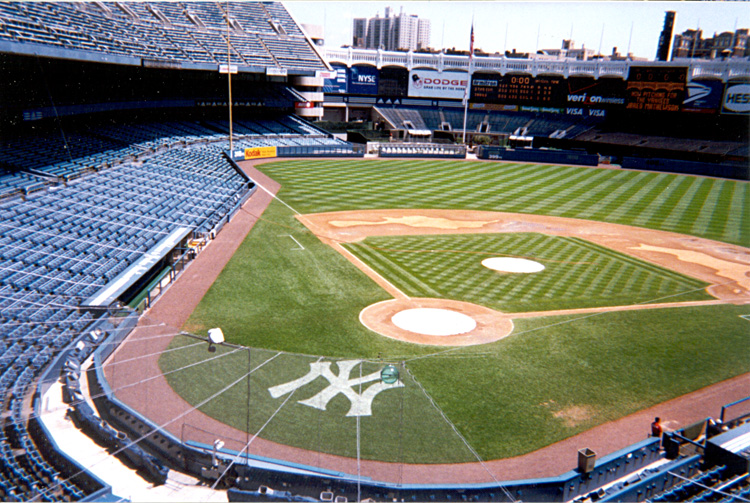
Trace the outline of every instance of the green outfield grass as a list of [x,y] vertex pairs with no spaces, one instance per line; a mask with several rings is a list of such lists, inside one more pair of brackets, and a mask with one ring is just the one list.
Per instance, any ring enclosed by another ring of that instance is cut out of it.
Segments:
[[[708,284],[669,270],[655,266],[580,239],[531,233],[488,234],[369,237],[361,242],[345,246],[410,297],[433,297],[471,302],[505,312],[523,312],[639,304],[658,300],[675,302],[714,299],[704,291]],[[545,266],[545,270],[532,274],[500,274],[481,265],[483,259],[499,256],[520,257],[536,261]]]
[[479,210],[528,213],[596,220],[676,232],[747,246],[750,242],[750,226],[746,223],[750,210],[750,184],[743,182],[672,174],[605,169],[526,164],[440,160],[300,160],[265,164],[260,169],[282,185],[280,196],[300,213],[309,213],[361,209],[423,208]]
[[[220,364],[221,359],[168,374],[169,383],[194,405],[264,361],[282,353],[251,374],[249,407],[246,384],[239,383],[201,409],[240,429],[256,432],[273,416],[260,436],[293,445],[350,456],[356,453],[355,423],[345,416],[349,401],[338,395],[324,412],[298,403],[323,388],[324,380],[302,388],[282,407],[285,397],[271,398],[267,388],[304,376],[314,360],[367,359],[363,373],[375,372],[385,360],[401,366],[405,387],[382,392],[373,402],[374,416],[360,420],[363,457],[401,462],[452,462],[473,460],[462,438],[484,459],[520,455],[633,412],[748,371],[750,353],[736,350],[750,343],[748,306],[712,306],[551,317],[517,320],[512,335],[496,343],[460,349],[426,347],[390,340],[368,330],[357,321],[361,309],[390,296],[339,254],[309,233],[285,204],[273,202],[183,328],[205,336],[205,329],[220,325],[229,341],[255,348],[249,366],[246,354],[228,356],[237,362]],[[300,160],[262,165],[261,169],[283,185],[279,196],[299,213],[382,208],[451,208],[536,213],[607,221],[686,233],[748,246],[750,203],[747,183],[654,173],[497,163],[425,161]],[[589,300],[627,290],[622,302],[649,302],[677,293],[702,291],[703,284],[582,241],[529,234],[521,236],[455,236],[423,236],[386,243],[372,237],[351,249],[367,254],[379,248],[485,250],[487,245],[513,255],[533,255],[552,262],[571,252],[578,262],[599,261],[597,267],[582,270],[572,263],[565,272],[550,267],[551,277],[539,276],[527,285],[498,283],[497,289],[514,293],[501,301],[510,309],[542,309],[568,300],[543,296],[551,291],[564,298],[570,292]],[[425,275],[441,266],[447,284],[456,271],[462,272],[465,253],[433,257],[379,250],[376,258]],[[203,347],[166,352],[159,361],[165,373],[209,356]],[[482,296],[483,281],[455,280],[447,298],[461,293]],[[546,240],[542,251],[532,245],[537,239]],[[430,288],[443,288],[437,281]]]

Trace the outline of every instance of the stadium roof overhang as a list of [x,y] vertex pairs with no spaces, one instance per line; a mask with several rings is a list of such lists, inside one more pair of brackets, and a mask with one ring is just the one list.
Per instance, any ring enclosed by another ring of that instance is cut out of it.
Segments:
[[[87,62],[111,64],[136,67],[187,70],[218,71],[220,66],[215,63],[198,63],[115,55],[92,51],[53,47],[42,44],[0,41],[0,55],[5,53],[21,56],[29,56]],[[285,68],[272,68],[261,66],[237,65],[233,63],[232,67],[237,66],[237,73],[259,73],[274,77],[297,76],[315,76],[321,69]]]

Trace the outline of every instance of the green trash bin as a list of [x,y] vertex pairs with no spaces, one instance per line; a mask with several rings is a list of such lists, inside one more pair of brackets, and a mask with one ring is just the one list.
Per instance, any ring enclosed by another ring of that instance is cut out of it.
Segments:
[[595,465],[596,457],[596,453],[589,448],[585,448],[578,451],[578,470],[582,473],[588,473],[593,471]]

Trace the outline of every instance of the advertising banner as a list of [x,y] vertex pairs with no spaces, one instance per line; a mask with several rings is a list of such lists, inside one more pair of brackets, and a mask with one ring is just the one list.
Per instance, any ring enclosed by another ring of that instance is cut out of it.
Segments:
[[323,92],[327,94],[345,94],[347,91],[347,67],[342,65],[332,65],[334,75],[331,77],[324,78]]
[[589,77],[571,77],[565,80],[566,88],[566,94],[565,98],[567,107],[577,108],[586,107],[595,107],[599,109],[607,109],[620,108],[625,106],[625,96],[626,84],[623,79],[607,78],[594,79]]
[[563,77],[555,76],[505,75],[476,73],[472,76],[471,97],[472,101],[488,103],[511,104],[522,106],[563,108],[566,104],[565,98],[567,90]]
[[378,68],[371,66],[353,66],[349,68],[348,91],[351,94],[360,94],[377,95],[378,91]]
[[440,72],[433,70],[420,69],[410,71],[408,82],[408,97],[440,98],[447,99],[456,99],[463,100],[465,96],[468,83],[468,74],[464,72]]
[[722,113],[729,114],[746,114],[750,113],[750,82],[742,82],[740,83],[729,83],[727,84],[722,105]]
[[698,81],[691,81],[687,83],[685,95],[682,106],[682,111],[694,113],[716,113],[721,105],[724,86],[721,81],[711,80],[702,80]]
[[409,71],[403,68],[381,68],[379,75],[378,88],[378,96],[399,97],[406,97],[408,92]]
[[569,115],[581,117],[606,117],[606,110],[604,109],[589,108],[583,107],[567,107],[565,110],[566,115]]
[[626,106],[628,110],[653,112],[676,112],[680,110],[684,100],[687,81],[687,67],[639,67],[635,66],[630,68],[626,88]]
[[246,148],[244,152],[244,156],[245,160],[276,157],[277,155],[277,147],[255,147],[251,148]]

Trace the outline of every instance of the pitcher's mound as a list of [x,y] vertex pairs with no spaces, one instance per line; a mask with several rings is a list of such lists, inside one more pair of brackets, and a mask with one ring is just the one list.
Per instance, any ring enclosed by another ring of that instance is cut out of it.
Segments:
[[538,262],[531,260],[521,258],[507,257],[493,257],[482,261],[483,266],[499,272],[516,273],[532,273],[539,272],[545,269],[545,266]]
[[409,309],[399,312],[392,317],[392,321],[396,326],[405,330],[419,334],[434,336],[447,336],[463,334],[471,331],[475,329],[477,325],[476,321],[471,317],[451,310],[431,308],[418,308],[414,309]]

